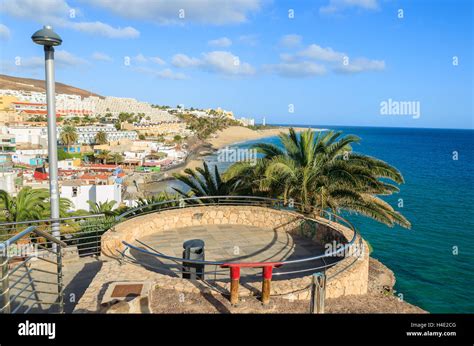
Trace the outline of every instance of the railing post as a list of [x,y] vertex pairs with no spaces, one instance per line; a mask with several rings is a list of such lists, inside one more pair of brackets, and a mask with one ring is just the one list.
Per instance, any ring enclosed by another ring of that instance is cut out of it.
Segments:
[[263,306],[268,304],[270,300],[271,282],[273,266],[269,265],[263,267],[263,271],[262,292],[262,302]]
[[230,269],[231,283],[230,294],[230,301],[231,305],[236,305],[238,304],[239,296],[238,292],[239,288],[240,272],[240,267],[236,266],[231,266]]
[[62,250],[61,246],[57,246],[56,248],[57,266],[57,279],[58,299],[59,313],[64,313],[64,296],[63,287],[64,289],[63,280],[63,273],[62,268],[63,270],[62,259]]
[[314,314],[315,313],[324,313],[325,296],[326,284],[326,277],[325,273],[315,273],[312,277],[311,293],[310,308],[310,313]]
[[10,299],[9,288],[9,272],[8,263],[9,263],[7,251],[8,250],[5,244],[0,244],[0,274],[1,272],[0,278],[1,282],[0,283],[0,313],[10,313],[11,311]]

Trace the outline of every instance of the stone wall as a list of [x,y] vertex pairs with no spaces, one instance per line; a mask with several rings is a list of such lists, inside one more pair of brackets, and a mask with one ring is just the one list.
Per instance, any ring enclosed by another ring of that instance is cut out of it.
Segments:
[[[117,225],[102,236],[102,255],[115,258],[121,257],[118,251],[125,249],[122,240],[131,243],[148,235],[173,229],[191,226],[218,224],[246,225],[301,234],[320,244],[346,244],[354,237],[354,232],[349,228],[337,223],[318,216],[309,219],[296,212],[282,209],[281,210],[252,206],[198,206],[152,213],[127,220]],[[326,298],[334,298],[347,295],[358,295],[367,293],[369,260],[367,244],[358,236],[350,250],[358,249],[360,253],[354,251],[326,271],[327,280]],[[285,294],[289,292],[297,292],[290,295],[289,299],[309,299],[310,292],[307,288],[311,282],[311,276],[300,278],[272,281],[272,294]],[[160,280],[154,280],[159,286],[162,281],[168,286],[171,279],[184,291],[193,291],[197,286],[179,278],[160,277]],[[247,289],[241,290],[241,295],[252,294],[260,289],[259,283],[254,283]],[[228,289],[227,284],[223,284],[222,289]]]
[[298,228],[303,219],[301,215],[295,212],[275,210],[270,208],[247,206],[200,206],[198,207],[190,207],[153,213],[133,218],[117,225],[102,236],[102,255],[113,257],[119,255],[118,250],[121,251],[125,248],[121,241],[132,243],[137,239],[142,238],[148,235],[169,230],[192,226],[216,224],[229,224],[246,225],[285,231],[290,231]]

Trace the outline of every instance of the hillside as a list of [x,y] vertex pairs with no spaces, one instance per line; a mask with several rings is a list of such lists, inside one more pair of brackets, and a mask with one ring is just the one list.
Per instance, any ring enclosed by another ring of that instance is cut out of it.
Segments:
[[[41,80],[9,76],[0,74],[0,89],[23,90],[28,91],[45,92],[45,81]],[[56,93],[69,94],[79,95],[82,97],[92,96],[96,96],[103,97],[95,93],[68,85],[56,82]]]

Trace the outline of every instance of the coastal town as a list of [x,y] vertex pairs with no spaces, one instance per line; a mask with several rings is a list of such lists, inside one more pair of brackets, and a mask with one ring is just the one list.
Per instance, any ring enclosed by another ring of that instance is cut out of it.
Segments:
[[[115,209],[122,205],[132,207],[138,198],[145,198],[157,191],[147,188],[147,184],[169,179],[172,173],[182,170],[200,154],[206,154],[212,149],[206,139],[218,137],[214,133],[229,126],[252,127],[256,124],[253,118],[236,118],[232,112],[221,109],[204,109],[186,108],[181,105],[174,107],[155,105],[129,98],[109,97],[56,93],[56,108],[60,197],[71,201],[72,211],[90,211],[91,206],[112,203]],[[47,110],[45,93],[41,91],[0,89],[0,189],[15,197],[25,186],[33,189],[48,188]]]

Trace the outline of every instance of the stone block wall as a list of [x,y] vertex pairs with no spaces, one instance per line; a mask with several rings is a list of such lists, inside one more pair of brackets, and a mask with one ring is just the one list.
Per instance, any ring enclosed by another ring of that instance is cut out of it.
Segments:
[[[253,206],[196,206],[164,211],[140,216],[124,221],[102,235],[102,255],[115,258],[120,257],[119,251],[124,249],[123,241],[134,244],[135,240],[159,232],[191,226],[218,224],[248,225],[266,229],[279,230],[303,235],[322,245],[329,244],[346,244],[354,238],[354,230],[337,223],[315,215],[312,219],[305,218],[297,212]],[[345,258],[327,270],[327,280],[326,298],[334,298],[347,295],[358,295],[367,293],[369,259],[368,248],[364,240],[357,235],[352,250],[360,244],[359,249],[360,253],[345,253]],[[311,284],[311,276],[301,278],[273,281],[272,286],[272,295],[301,290]],[[307,290],[291,296],[290,299],[309,299],[309,291]],[[184,281],[181,286],[187,287],[186,279],[170,278],[172,280]],[[255,289],[260,290],[259,284],[255,282]],[[243,291],[240,295],[246,295]]]

